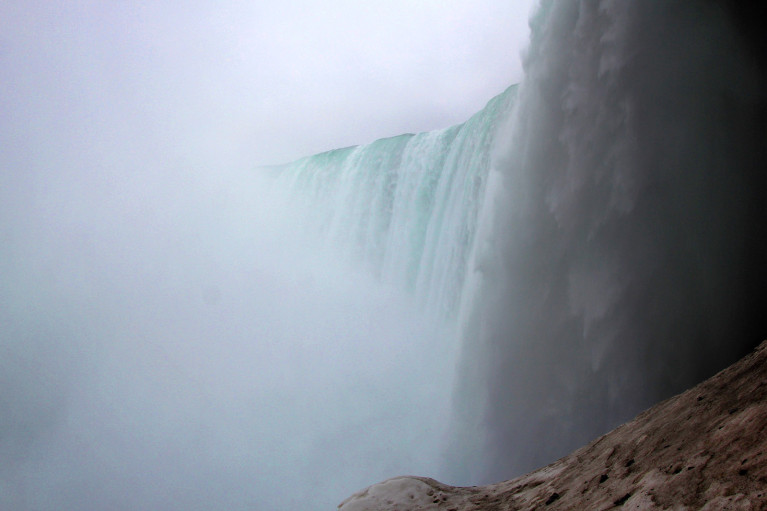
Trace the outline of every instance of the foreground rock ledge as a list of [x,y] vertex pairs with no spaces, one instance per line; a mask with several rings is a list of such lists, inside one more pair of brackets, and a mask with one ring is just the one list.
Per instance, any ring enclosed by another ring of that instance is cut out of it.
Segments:
[[690,390],[656,405],[629,422],[565,457],[545,467],[513,480],[480,487],[452,487],[424,477],[397,477],[372,486],[351,496],[338,506],[340,511],[493,510],[575,510],[639,509],[708,510],[767,510],[767,340],[750,355]]

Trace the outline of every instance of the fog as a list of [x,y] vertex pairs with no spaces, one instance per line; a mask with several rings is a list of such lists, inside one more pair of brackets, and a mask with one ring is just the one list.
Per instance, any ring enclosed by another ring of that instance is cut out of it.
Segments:
[[349,3],[153,4],[11,2],[0,8],[0,407],[0,507],[11,509],[330,509],[352,492],[379,479],[405,472],[439,476],[439,450],[448,414],[453,356],[444,346],[449,327],[423,317],[408,296],[348,264],[304,230],[305,212],[280,195],[255,166],[407,131],[430,129],[462,121],[519,76],[518,53],[526,33],[527,3],[503,9],[466,3],[392,4],[388,10]]
[[144,190],[141,174],[95,193],[72,184],[64,193],[57,190],[45,196],[47,215],[17,219],[3,234],[11,242],[3,260],[3,375],[2,476],[4,506],[16,509],[207,509],[222,506],[232,509],[300,507],[312,502],[327,508],[367,482],[404,471],[433,472],[446,400],[445,363],[432,358],[440,332],[420,319],[405,297],[381,287],[367,275],[338,265],[310,245],[287,215],[273,216],[280,211],[278,202],[265,202],[265,187],[243,173],[225,176],[238,185],[229,188],[219,181],[191,183],[187,179],[153,180],[156,190]]

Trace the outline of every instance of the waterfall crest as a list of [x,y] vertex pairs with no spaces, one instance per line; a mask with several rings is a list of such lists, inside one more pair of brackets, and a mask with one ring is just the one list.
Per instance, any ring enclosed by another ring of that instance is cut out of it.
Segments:
[[464,123],[446,129],[382,139],[366,145],[335,150],[308,157],[280,168],[278,180],[281,188],[291,190],[295,200],[302,202],[301,207],[310,212],[309,230],[353,261],[365,265],[383,281],[412,292],[424,309],[443,319],[457,312],[491,161],[490,156],[499,123],[512,109],[517,88],[513,86],[489,102],[485,108]]

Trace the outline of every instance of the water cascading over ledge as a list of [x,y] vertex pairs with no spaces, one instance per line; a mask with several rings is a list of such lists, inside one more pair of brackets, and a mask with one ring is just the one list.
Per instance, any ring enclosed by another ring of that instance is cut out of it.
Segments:
[[531,22],[531,40],[524,65],[526,74],[494,163],[500,186],[492,187],[477,243],[481,264],[465,323],[451,458],[459,484],[477,484],[506,479],[547,464],[666,397],[692,386],[737,359],[767,336],[767,175],[764,67],[750,43],[740,36],[727,2],[697,1],[641,2],[584,0],[577,2],[543,2]]
[[323,239],[325,243],[336,247],[351,260],[366,266],[383,281],[412,292],[428,312],[444,318],[457,312],[491,161],[491,154],[499,121],[509,114],[518,88],[513,85],[465,123],[445,129],[378,140],[370,144],[330,151],[300,160],[279,169],[279,186],[290,190],[306,211],[310,211],[309,231]]
[[353,259],[366,263],[381,279],[411,290],[428,310],[459,319],[460,353],[446,483],[469,485],[506,479],[555,460],[661,399],[699,382],[744,354],[767,335],[767,249],[764,67],[738,33],[727,2],[679,0],[660,3],[585,0],[569,2],[544,1],[534,18],[523,83],[501,95],[467,123],[442,131],[402,136],[306,158],[281,169],[280,180],[308,203],[315,232]]

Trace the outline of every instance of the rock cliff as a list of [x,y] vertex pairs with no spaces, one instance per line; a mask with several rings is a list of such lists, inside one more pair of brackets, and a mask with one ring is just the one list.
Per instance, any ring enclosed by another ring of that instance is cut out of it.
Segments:
[[748,356],[700,384],[643,412],[634,419],[548,466],[512,480],[479,487],[452,487],[428,478],[407,476],[390,479],[367,488],[351,496],[339,505],[339,511],[407,511],[436,510],[459,511],[502,510],[605,510],[609,509],[738,510],[767,510],[767,340]]

